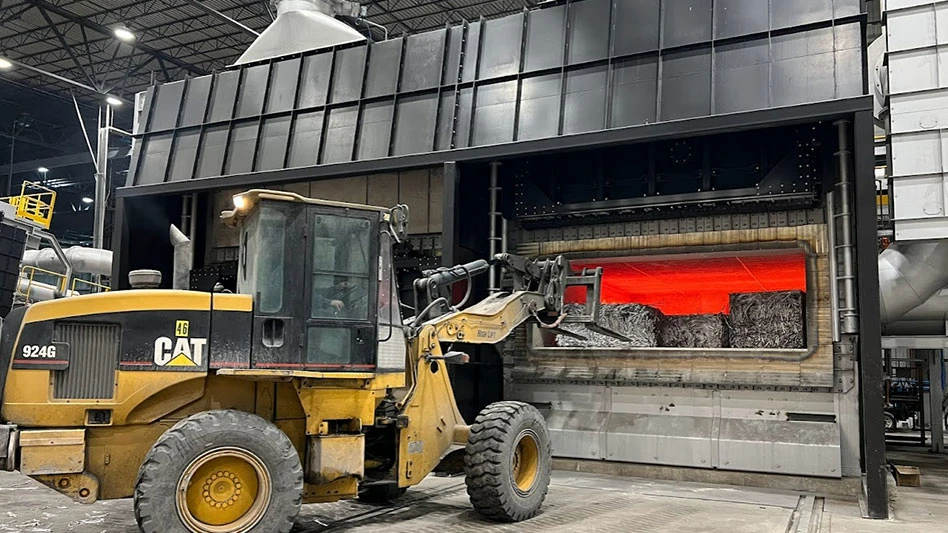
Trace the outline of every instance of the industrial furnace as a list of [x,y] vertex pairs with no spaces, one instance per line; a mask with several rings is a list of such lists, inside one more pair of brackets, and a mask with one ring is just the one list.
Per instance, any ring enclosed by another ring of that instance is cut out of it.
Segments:
[[[641,346],[560,343],[561,334],[535,324],[497,351],[473,351],[473,364],[451,370],[463,415],[500,398],[527,400],[542,409],[550,424],[555,454],[562,458],[816,477],[852,488],[865,479],[871,515],[885,514],[885,500],[872,146],[872,102],[866,86],[864,5],[857,0],[808,0],[799,2],[574,0],[556,2],[519,14],[376,43],[352,42],[253,59],[212,75],[157,86],[139,97],[140,116],[129,186],[118,191],[115,280],[170,255],[156,239],[138,239],[150,224],[180,217],[182,197],[191,197],[209,226],[197,239],[206,267],[227,259],[233,237],[214,227],[215,213],[239,187],[278,187],[335,200],[406,202],[412,209],[415,272],[433,262],[454,265],[506,250],[535,257],[565,254],[577,265],[604,269],[602,292],[611,306],[642,305],[654,311],[654,341]],[[785,334],[769,335],[762,305],[747,307],[746,294],[785,294],[795,319],[779,323]],[[494,277],[471,288],[478,295],[505,289],[506,281]],[[700,341],[681,339],[698,323],[718,332]],[[151,221],[133,214],[154,213]]]

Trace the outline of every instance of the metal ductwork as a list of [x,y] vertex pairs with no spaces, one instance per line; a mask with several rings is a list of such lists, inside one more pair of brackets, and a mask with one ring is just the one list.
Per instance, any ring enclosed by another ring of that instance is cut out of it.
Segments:
[[879,269],[881,320],[883,324],[892,324],[902,319],[911,311],[919,307],[944,287],[948,286],[948,241],[914,243],[905,245],[893,244],[879,255]]
[[359,3],[342,0],[280,0],[275,2],[278,15],[273,22],[250,46],[234,64],[239,65],[346,43],[365,41],[365,37],[353,28],[333,17],[339,15],[357,17],[362,13]]
[[901,317],[900,321],[936,321],[941,323],[942,330],[945,324],[946,316],[948,316],[948,289],[943,288],[937,292],[923,303],[910,311]]
[[173,267],[172,288],[176,290],[187,290],[189,287],[189,276],[192,265],[192,241],[182,232],[173,223],[170,227],[170,241],[174,248]]
[[[17,292],[22,295],[27,295],[31,302],[47,301],[60,297],[59,292],[59,287],[22,277],[18,278],[18,287]],[[72,291],[67,291],[61,296],[75,296],[79,293]]]
[[902,316],[898,321],[884,325],[884,334],[889,335],[948,335],[948,287],[940,290],[922,304]]
[[[111,250],[107,250],[74,246],[64,250],[65,255],[75,273],[86,273],[106,276],[111,275],[113,254]],[[39,250],[29,250],[24,253],[22,263],[26,266],[32,266],[59,273],[66,273],[66,268],[52,247]]]

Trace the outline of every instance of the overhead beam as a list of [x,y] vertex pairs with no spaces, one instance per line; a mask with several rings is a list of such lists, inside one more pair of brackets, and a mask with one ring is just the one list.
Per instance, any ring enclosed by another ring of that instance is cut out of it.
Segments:
[[[63,148],[41,141],[20,135],[15,136],[7,132],[0,131],[0,138],[13,139],[17,143],[29,144],[44,149],[57,151],[61,153],[65,151]],[[8,166],[6,166],[7,170],[9,172]]]
[[59,75],[10,58],[6,58],[16,66],[29,70],[41,75],[50,77],[59,81],[96,94],[101,94],[100,90],[91,86]]
[[79,60],[73,48],[68,42],[63,34],[59,29],[57,25],[51,18],[48,12],[44,8],[37,6],[37,8],[49,27],[54,33],[60,43],[68,54],[77,68],[86,78],[89,83],[94,86],[97,85],[96,81],[86,68]]
[[[98,21],[107,22],[102,17],[107,15],[115,17],[119,20],[135,20],[135,16],[144,15],[152,16],[167,15],[173,10],[189,12],[189,16],[183,19],[174,14],[171,15],[175,20],[148,27],[147,31],[164,39],[173,39],[191,32],[177,33],[169,33],[162,30],[167,26],[196,20],[206,15],[190,15],[190,11],[186,10],[180,0],[139,0],[116,9],[106,9],[83,15],[83,19],[96,23]],[[48,41],[47,37],[35,35],[37,30],[33,28],[6,35],[4,39],[27,37],[27,41],[17,42],[18,46],[28,45]],[[268,18],[267,14],[250,8],[251,4],[255,6],[255,2],[241,3],[219,10],[225,14],[236,11],[241,14],[246,12],[255,17]],[[113,35],[110,30],[105,36],[112,39]],[[204,24],[205,28],[218,28],[218,25],[211,26]],[[132,8],[142,7],[140,11],[132,12]],[[32,4],[26,4],[32,9]],[[236,16],[229,15],[232,19]],[[27,2],[32,0],[23,0]]]
[[252,29],[236,20],[213,8],[207,5],[203,2],[199,0],[184,0],[189,4],[218,19],[237,29],[254,36],[260,36],[259,32]]
[[[34,5],[45,9],[79,25],[87,28],[106,36],[113,36],[112,29],[82,17],[80,17],[68,10],[44,0],[26,0]],[[135,41],[127,44],[135,48],[176,66],[183,68],[196,75],[204,75],[209,73],[205,70],[180,60],[160,50],[154,48],[138,41]]]
[[[66,103],[72,104],[72,100],[61,94],[42,89],[32,85],[8,78],[0,76],[0,84],[6,84],[27,91],[35,92],[54,99],[60,100]],[[97,109],[99,106],[93,106],[83,100],[79,105],[88,109]]]
[[[51,169],[86,164],[92,164],[92,158],[88,151],[71,154],[19,162],[13,164],[13,174],[33,171],[41,167]],[[130,156],[131,149],[128,147],[115,147],[110,148],[108,158],[113,159]],[[0,166],[0,176],[7,176],[10,172],[10,164]],[[29,142],[26,138],[18,137],[16,142]],[[9,137],[9,134],[0,133],[0,136]]]
[[28,4],[21,9],[17,11],[12,12],[8,15],[0,19],[0,25],[4,24],[18,18],[23,15],[27,11],[33,8],[33,6]]

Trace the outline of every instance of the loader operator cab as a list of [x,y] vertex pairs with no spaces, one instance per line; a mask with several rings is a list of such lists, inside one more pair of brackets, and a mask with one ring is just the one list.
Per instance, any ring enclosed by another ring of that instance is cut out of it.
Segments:
[[405,368],[396,361],[379,361],[376,355],[379,344],[396,343],[400,353],[404,354],[405,338],[399,327],[399,307],[392,262],[392,245],[403,238],[407,221],[407,208],[403,206],[388,209],[309,199],[290,193],[254,190],[235,196],[235,210],[223,213],[224,222],[238,225],[240,236],[237,293],[254,296],[251,366],[257,368],[322,370],[395,371]]

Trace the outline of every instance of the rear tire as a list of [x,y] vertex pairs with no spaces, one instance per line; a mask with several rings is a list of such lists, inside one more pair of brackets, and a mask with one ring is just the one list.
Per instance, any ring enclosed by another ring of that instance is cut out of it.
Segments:
[[198,533],[243,533],[253,531],[288,533],[292,527],[300,509],[303,486],[303,474],[298,454],[291,441],[281,430],[258,416],[236,410],[219,410],[195,414],[178,423],[162,435],[148,454],[139,471],[134,497],[134,507],[137,524],[144,533],[169,533],[183,531]]
[[465,455],[465,467],[467,491],[472,504],[480,514],[493,520],[508,522],[517,522],[531,518],[538,513],[548,491],[552,460],[549,434],[544,418],[537,409],[527,403],[507,401],[491,404],[480,413],[471,428]]

